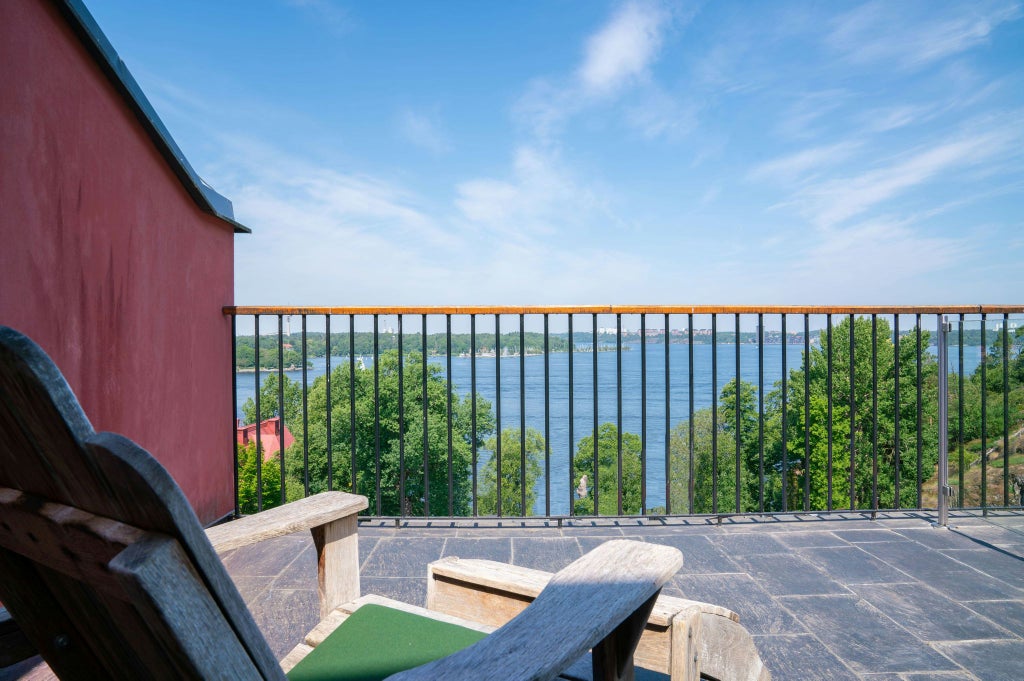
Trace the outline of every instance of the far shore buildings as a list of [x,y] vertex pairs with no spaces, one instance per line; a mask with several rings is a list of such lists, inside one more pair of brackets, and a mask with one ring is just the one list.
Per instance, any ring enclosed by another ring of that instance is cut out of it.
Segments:
[[236,441],[239,446],[245,446],[251,444],[256,444],[257,436],[257,427],[259,432],[259,443],[263,453],[263,460],[274,459],[283,450],[287,450],[295,441],[294,437],[286,425],[282,428],[281,417],[273,417],[256,424],[242,425],[240,421],[236,421]]

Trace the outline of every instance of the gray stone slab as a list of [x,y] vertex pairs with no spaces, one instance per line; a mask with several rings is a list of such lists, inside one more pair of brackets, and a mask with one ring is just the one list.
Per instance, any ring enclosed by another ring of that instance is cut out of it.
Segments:
[[247,604],[262,595],[265,590],[271,586],[276,577],[264,576],[254,576],[232,575],[231,578],[242,598]]
[[832,579],[844,585],[869,583],[900,582],[910,581],[910,577],[856,546],[847,545],[843,547],[813,547],[798,549],[798,554],[816,567],[822,570]]
[[502,538],[523,537],[562,537],[562,531],[553,522],[550,527],[523,527],[507,524],[500,526],[489,524],[483,524],[476,526],[463,526],[458,528],[455,536],[471,538],[490,537]]
[[978,544],[966,536],[938,526],[922,529],[901,529],[895,531],[900,535],[929,547],[938,549],[953,548],[978,548]]
[[846,589],[824,572],[800,556],[789,553],[783,554],[739,555],[732,557],[734,561],[769,593],[776,596],[782,595],[849,594]]
[[507,563],[511,561],[511,538],[487,537],[482,538],[458,537],[453,537],[446,540],[442,556],[456,556],[462,558],[484,559]]
[[425,578],[427,564],[440,558],[443,550],[445,539],[441,537],[434,538],[412,537],[380,538],[377,545],[364,564],[362,574],[377,577],[414,577]]
[[860,681],[857,676],[816,638],[809,634],[792,634],[788,635],[754,636],[753,640],[774,681]]
[[294,589],[310,588],[310,584],[315,584],[317,579],[317,556],[313,545],[311,541],[278,575],[273,584],[273,588]]
[[834,533],[825,531],[802,531],[798,532],[789,532],[776,535],[776,539],[791,548],[816,547],[843,546],[849,546],[849,543],[835,535]]
[[[941,550],[942,554],[957,561],[1014,586],[1020,589],[1024,589],[1024,558],[1013,555],[994,548],[965,550],[961,549]],[[1024,599],[1024,590],[1020,595]]]
[[887,616],[922,640],[929,641],[944,641],[982,639],[1001,639],[1007,637],[1007,632],[986,619],[941,594],[918,583],[910,584],[864,584],[851,586],[852,590]]
[[902,537],[893,530],[876,528],[850,529],[843,527],[833,530],[834,534],[844,540],[851,543],[880,542],[886,542],[901,541]]
[[937,644],[937,648],[967,669],[982,681],[1020,681],[1024,676],[1024,641],[1007,641],[1005,642],[972,642]]
[[574,538],[559,537],[543,538],[527,538],[513,537],[512,542],[512,563],[520,566],[555,572],[561,569],[582,556],[582,552],[579,542]]
[[988,523],[983,525],[955,526],[955,531],[959,532],[969,537],[993,544],[1019,542],[1021,538],[1021,534],[1013,530]]
[[865,601],[855,596],[808,596],[779,598],[784,605],[837,656],[844,660],[854,671],[861,673],[910,671],[914,672],[956,670],[955,664],[885,616]]
[[1024,637],[1024,600],[1015,600],[1013,601],[986,601],[968,602],[963,604],[968,608],[988,618],[1017,637]]
[[276,576],[290,564],[300,552],[312,543],[311,535],[307,533],[297,533],[263,541],[256,544],[240,547],[227,556],[222,561],[229,572],[233,575],[256,576]]
[[277,659],[283,658],[319,621],[319,597],[315,589],[271,589],[266,590],[255,599],[247,603],[249,609]]
[[426,588],[427,582],[426,578],[363,577],[361,581],[361,589],[363,594],[375,594],[417,606],[424,607],[426,602]]
[[[581,552],[584,554],[588,553],[607,541],[624,538],[621,536],[616,537],[614,536],[610,537],[606,536],[602,537],[596,536],[586,536],[584,537],[577,537],[576,540],[579,544],[581,548]],[[631,538],[635,540],[639,538]]]
[[[977,681],[977,677],[967,672],[961,671],[956,672],[936,672],[924,674],[913,673],[900,675],[901,681]],[[864,675],[864,681],[874,681],[876,677],[875,675]]]
[[788,553],[792,550],[776,538],[777,534],[745,532],[741,533],[710,535],[710,539],[728,555],[740,555],[783,554]]
[[1020,597],[1020,591],[1014,587],[979,572],[934,550],[917,543],[905,541],[901,543],[870,543],[861,545],[862,549],[943,593],[954,594],[961,600],[1006,600]]
[[725,551],[718,545],[712,543],[705,535],[684,535],[682,536],[655,536],[647,538],[649,542],[672,546],[679,549],[683,555],[683,565],[679,572],[685,574],[701,574],[742,572],[741,568],[727,556]]
[[770,634],[799,633],[807,631],[781,604],[751,579],[749,575],[738,573],[718,575],[676,575],[664,592],[670,595],[716,604],[726,607],[740,615],[741,622],[751,634]]
[[359,552],[359,560],[360,570],[362,570],[365,565],[367,560],[376,546],[380,538],[381,537],[369,536],[364,536],[361,531],[358,538]]

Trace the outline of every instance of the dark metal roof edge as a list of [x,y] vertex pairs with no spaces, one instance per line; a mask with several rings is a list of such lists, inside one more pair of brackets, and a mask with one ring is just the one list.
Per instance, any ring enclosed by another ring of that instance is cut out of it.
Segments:
[[251,229],[235,221],[231,201],[211,188],[194,170],[162,122],[155,110],[130,72],[81,0],[55,0],[55,4],[84,45],[132,109],[150,137],[192,198],[202,210],[228,223],[236,233],[251,233]]

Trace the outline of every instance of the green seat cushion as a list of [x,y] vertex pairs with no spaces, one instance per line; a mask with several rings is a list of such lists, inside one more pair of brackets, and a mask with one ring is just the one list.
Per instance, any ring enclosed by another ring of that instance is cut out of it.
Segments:
[[441,658],[458,651],[485,637],[484,633],[399,610],[368,603],[358,609],[287,674],[290,681],[379,681],[392,674]]

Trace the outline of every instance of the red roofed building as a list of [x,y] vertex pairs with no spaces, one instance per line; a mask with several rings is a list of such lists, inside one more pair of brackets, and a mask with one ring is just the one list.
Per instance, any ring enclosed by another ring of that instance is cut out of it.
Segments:
[[[279,417],[274,417],[262,421],[259,425],[259,434],[260,446],[264,454],[264,460],[272,459],[278,456],[282,446],[281,421]],[[242,425],[238,420],[236,427],[236,440],[239,446],[243,446],[256,443],[257,424]],[[296,441],[286,425],[283,429],[283,448],[286,450]]]

